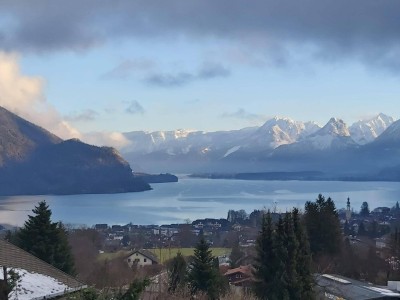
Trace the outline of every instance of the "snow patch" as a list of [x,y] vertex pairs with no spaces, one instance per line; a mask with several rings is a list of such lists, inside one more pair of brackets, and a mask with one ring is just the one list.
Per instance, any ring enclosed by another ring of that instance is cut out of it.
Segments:
[[[72,289],[62,283],[51,277],[44,275],[36,273],[32,273],[27,271],[23,269],[12,269],[21,277],[15,289],[10,293],[9,298],[11,300],[26,300],[38,298],[48,297],[52,295],[61,294]],[[3,279],[3,272],[1,268],[0,274],[0,278]]]
[[226,157],[233,153],[237,151],[242,147],[240,146],[235,146],[231,148],[224,154],[225,155],[222,157]]
[[364,286],[365,288],[381,293],[382,295],[389,296],[400,296],[400,294],[392,291],[388,289],[381,288],[368,286]]

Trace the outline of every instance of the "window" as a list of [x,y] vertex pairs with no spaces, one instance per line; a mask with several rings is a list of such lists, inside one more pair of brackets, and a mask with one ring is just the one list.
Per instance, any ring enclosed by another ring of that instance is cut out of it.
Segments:
[[147,260],[148,259],[144,258],[144,262],[147,262]]
[[128,262],[131,262],[131,260],[132,259],[128,258]]

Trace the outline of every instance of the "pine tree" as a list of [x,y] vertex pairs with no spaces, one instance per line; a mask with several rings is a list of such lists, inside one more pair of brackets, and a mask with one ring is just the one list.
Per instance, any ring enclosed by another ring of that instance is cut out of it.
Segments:
[[266,215],[263,217],[262,222],[261,230],[257,239],[256,244],[256,248],[257,254],[255,258],[254,271],[255,282],[254,287],[254,291],[257,296],[261,299],[268,299],[268,297],[271,293],[272,288],[273,272],[273,266],[275,258],[273,248],[273,227],[271,215],[269,210]]
[[360,216],[366,217],[369,216],[370,212],[368,202],[363,202],[360,209]]
[[240,262],[239,264],[240,259],[244,256],[244,252],[240,250],[239,239],[238,237],[237,237],[234,242],[233,246],[232,247],[231,253],[229,257],[230,263],[230,267],[232,268],[236,268],[240,266]]
[[286,270],[288,281],[288,291],[291,299],[300,299],[300,291],[301,293],[300,284],[300,279],[297,273],[297,263],[299,247],[299,243],[295,235],[294,229],[293,218],[292,213],[286,213],[284,220],[284,227],[285,237],[284,244],[287,251],[287,255]]
[[255,281],[254,291],[257,297],[261,299],[275,300],[288,299],[313,299],[312,285],[313,283],[310,267],[310,253],[308,245],[308,241],[300,222],[297,209],[291,213],[287,213],[284,218],[280,217],[277,225],[273,225],[269,211],[264,218],[262,228],[257,241],[256,248],[257,254],[255,260],[254,269]]
[[316,255],[325,254],[333,255],[339,253],[341,248],[342,235],[338,215],[333,200],[330,198],[325,199],[320,193],[315,202],[306,201],[305,208],[304,221],[308,236],[309,239],[311,252]]
[[74,262],[74,258],[72,254],[72,250],[69,244],[67,231],[64,226],[60,221],[57,225],[57,242],[55,245],[54,263],[53,265],[57,268],[63,271],[68,274],[74,275],[75,273]]
[[24,225],[18,233],[17,245],[35,256],[69,274],[73,274],[74,272],[73,260],[67,237],[67,233],[64,227],[59,223],[55,223],[51,222],[51,211],[45,201],[41,201],[32,211],[35,215],[29,215],[27,220]]
[[214,258],[208,244],[202,235],[194,251],[194,256],[190,268],[188,275],[188,281],[190,285],[192,295],[203,292],[211,299],[218,299],[219,295],[221,291],[221,281],[219,277],[219,273],[214,264]]
[[176,257],[175,257],[169,262],[167,266],[169,278],[168,291],[171,293],[173,293],[181,287],[183,286],[186,280],[186,274],[187,264],[181,252],[178,252]]
[[269,296],[270,299],[288,300],[290,299],[289,290],[289,283],[290,285],[287,269],[289,267],[288,258],[288,251],[286,247],[287,241],[287,235],[285,231],[285,225],[281,216],[280,216],[276,227],[276,231],[273,237],[273,250],[275,253],[274,267],[273,271],[274,277],[273,277],[271,294]]
[[299,281],[300,299],[314,299],[313,286],[314,281],[311,270],[311,256],[309,242],[305,232],[305,230],[300,221],[299,213],[298,209],[294,208],[292,212],[292,216],[294,232],[298,245],[296,256],[296,271]]

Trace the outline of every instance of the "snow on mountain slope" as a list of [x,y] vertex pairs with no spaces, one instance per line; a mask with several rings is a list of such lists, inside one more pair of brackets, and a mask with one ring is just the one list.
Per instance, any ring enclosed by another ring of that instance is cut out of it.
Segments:
[[336,118],[331,118],[327,124],[322,128],[313,134],[308,137],[308,139],[312,144],[314,148],[322,150],[333,147],[337,148],[341,148],[349,146],[353,146],[355,143],[351,137],[349,130],[347,126],[343,120]]
[[321,128],[317,123],[310,121],[304,123],[304,130],[301,132],[300,137],[301,138],[307,137],[308,136],[316,132]]
[[365,144],[371,142],[393,123],[393,118],[382,113],[371,119],[354,123],[349,129],[341,119],[333,118],[322,128],[314,122],[301,122],[283,117],[275,117],[266,121],[261,127],[251,127],[238,130],[210,132],[187,130],[144,132],[140,131],[131,132],[123,134],[132,142],[129,148],[123,149],[122,152],[144,155],[154,153],[164,154],[169,156],[190,155],[213,156],[223,158],[230,156],[234,153],[270,151],[284,145],[288,145],[301,142],[304,147],[321,150],[336,147],[340,148],[360,144]]
[[257,149],[259,150],[274,149],[282,145],[291,144],[313,133],[320,128],[317,124],[310,122],[305,123],[286,118],[275,117],[265,122],[253,135],[252,135],[246,140],[244,146],[247,148]]
[[286,151],[291,150],[295,152],[305,152],[313,150],[327,150],[333,148],[344,148],[350,146],[354,146],[355,144],[350,135],[347,125],[340,119],[335,118],[331,118],[327,124],[323,127],[317,131],[312,134],[305,137],[299,141],[290,145],[287,145],[284,150]]
[[256,130],[256,127],[250,127],[238,130],[209,132],[197,131],[185,131],[181,130],[177,131],[172,131],[142,132],[138,131],[123,134],[132,142],[130,146],[122,150],[124,153],[131,152],[146,154],[154,152],[163,152],[171,155],[188,154],[191,152],[200,153],[204,154],[214,150],[226,151],[231,148],[239,144]]
[[327,135],[336,136],[350,136],[350,134],[349,130],[347,126],[344,122],[343,120],[336,118],[331,118],[327,124],[322,128],[314,134],[321,136]]
[[381,143],[386,142],[384,143],[391,142],[397,144],[400,142],[400,120],[393,122],[380,136],[376,138],[375,142],[377,143]]
[[195,131],[187,130],[177,130],[173,131],[158,131],[152,132],[140,131],[136,131],[124,133],[125,137],[128,138],[131,143],[127,148],[123,150],[128,151],[132,150],[136,152],[147,153],[157,151],[161,148],[166,149],[166,145],[170,143],[178,140],[187,138],[189,134],[193,133]]
[[357,122],[352,125],[349,129],[352,137],[357,143],[362,145],[373,141],[379,136],[394,122],[393,118],[384,114],[380,113],[380,114],[371,119],[363,120]]
[[242,147],[240,146],[235,146],[231,148],[224,154],[225,155],[222,157],[226,157],[233,153],[237,151]]

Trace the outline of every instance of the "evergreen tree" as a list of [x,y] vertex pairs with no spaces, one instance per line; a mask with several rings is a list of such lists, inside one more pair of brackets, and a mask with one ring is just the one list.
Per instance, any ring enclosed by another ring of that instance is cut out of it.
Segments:
[[298,209],[294,208],[292,214],[292,216],[294,231],[298,245],[296,256],[296,270],[299,281],[298,284],[300,292],[300,299],[314,299],[313,286],[314,281],[311,270],[311,256],[309,242],[304,229],[300,221],[299,213]]
[[289,260],[288,251],[286,247],[287,243],[287,234],[285,231],[285,225],[280,215],[278,222],[275,233],[273,236],[273,250],[275,253],[275,259],[273,263],[274,267],[273,272],[274,275],[272,283],[273,288],[270,295],[268,299],[285,300],[290,300],[289,287],[289,278],[287,269],[290,268],[288,258]]
[[361,206],[360,213],[361,216],[365,217],[369,216],[370,212],[368,202],[363,202]]
[[229,257],[230,263],[230,267],[232,268],[236,268],[240,266],[239,260],[240,262],[240,260],[244,255],[243,251],[240,250],[239,239],[237,236],[233,245],[231,253]]
[[73,274],[74,272],[73,260],[67,237],[67,233],[62,224],[51,222],[51,211],[45,201],[41,201],[32,211],[35,215],[29,215],[27,220],[24,225],[18,233],[17,245],[35,256],[69,274]]
[[286,270],[288,281],[288,290],[290,299],[300,299],[300,291],[301,293],[300,284],[300,279],[297,273],[297,263],[299,247],[299,243],[295,235],[294,229],[293,218],[292,213],[286,213],[283,224],[284,224],[284,232],[285,234],[284,245],[287,250]]
[[262,220],[261,230],[257,239],[256,244],[256,250],[257,254],[255,258],[254,269],[254,275],[255,279],[254,290],[255,294],[261,299],[267,299],[271,293],[273,287],[272,282],[274,275],[274,266],[275,254],[273,250],[273,232],[274,230],[270,213],[269,210]]
[[150,285],[151,281],[147,278],[146,278],[142,280],[140,279],[135,279],[129,286],[128,290],[126,290],[123,294],[115,296],[117,300],[139,300],[143,292],[145,291],[146,287]]
[[186,274],[187,264],[183,256],[180,251],[176,254],[178,255],[172,259],[167,265],[168,273],[169,277],[168,292],[173,293],[177,290],[184,285],[186,278]]
[[339,253],[341,248],[342,234],[338,214],[333,201],[330,197],[326,199],[320,193],[315,202],[306,201],[305,207],[304,222],[309,240],[311,252],[317,255],[321,255],[325,254],[332,255]]
[[308,245],[308,241],[300,222],[297,209],[291,213],[287,213],[284,218],[280,217],[278,222],[275,226],[272,222],[269,211],[264,218],[261,231],[257,240],[256,248],[257,254],[255,259],[254,270],[255,281],[254,291],[258,298],[271,300],[292,299],[314,299],[312,288],[313,282],[310,267],[310,253]]
[[214,262],[214,258],[208,244],[202,235],[194,251],[194,256],[190,268],[188,275],[188,281],[190,285],[192,295],[201,292],[205,293],[211,299],[218,299],[219,296],[222,290],[221,281],[219,277],[219,270],[215,266]]
[[70,245],[68,239],[68,233],[63,224],[60,221],[57,225],[57,241],[55,244],[55,248],[54,261],[53,265],[57,268],[63,271],[68,274],[75,275],[74,259]]

